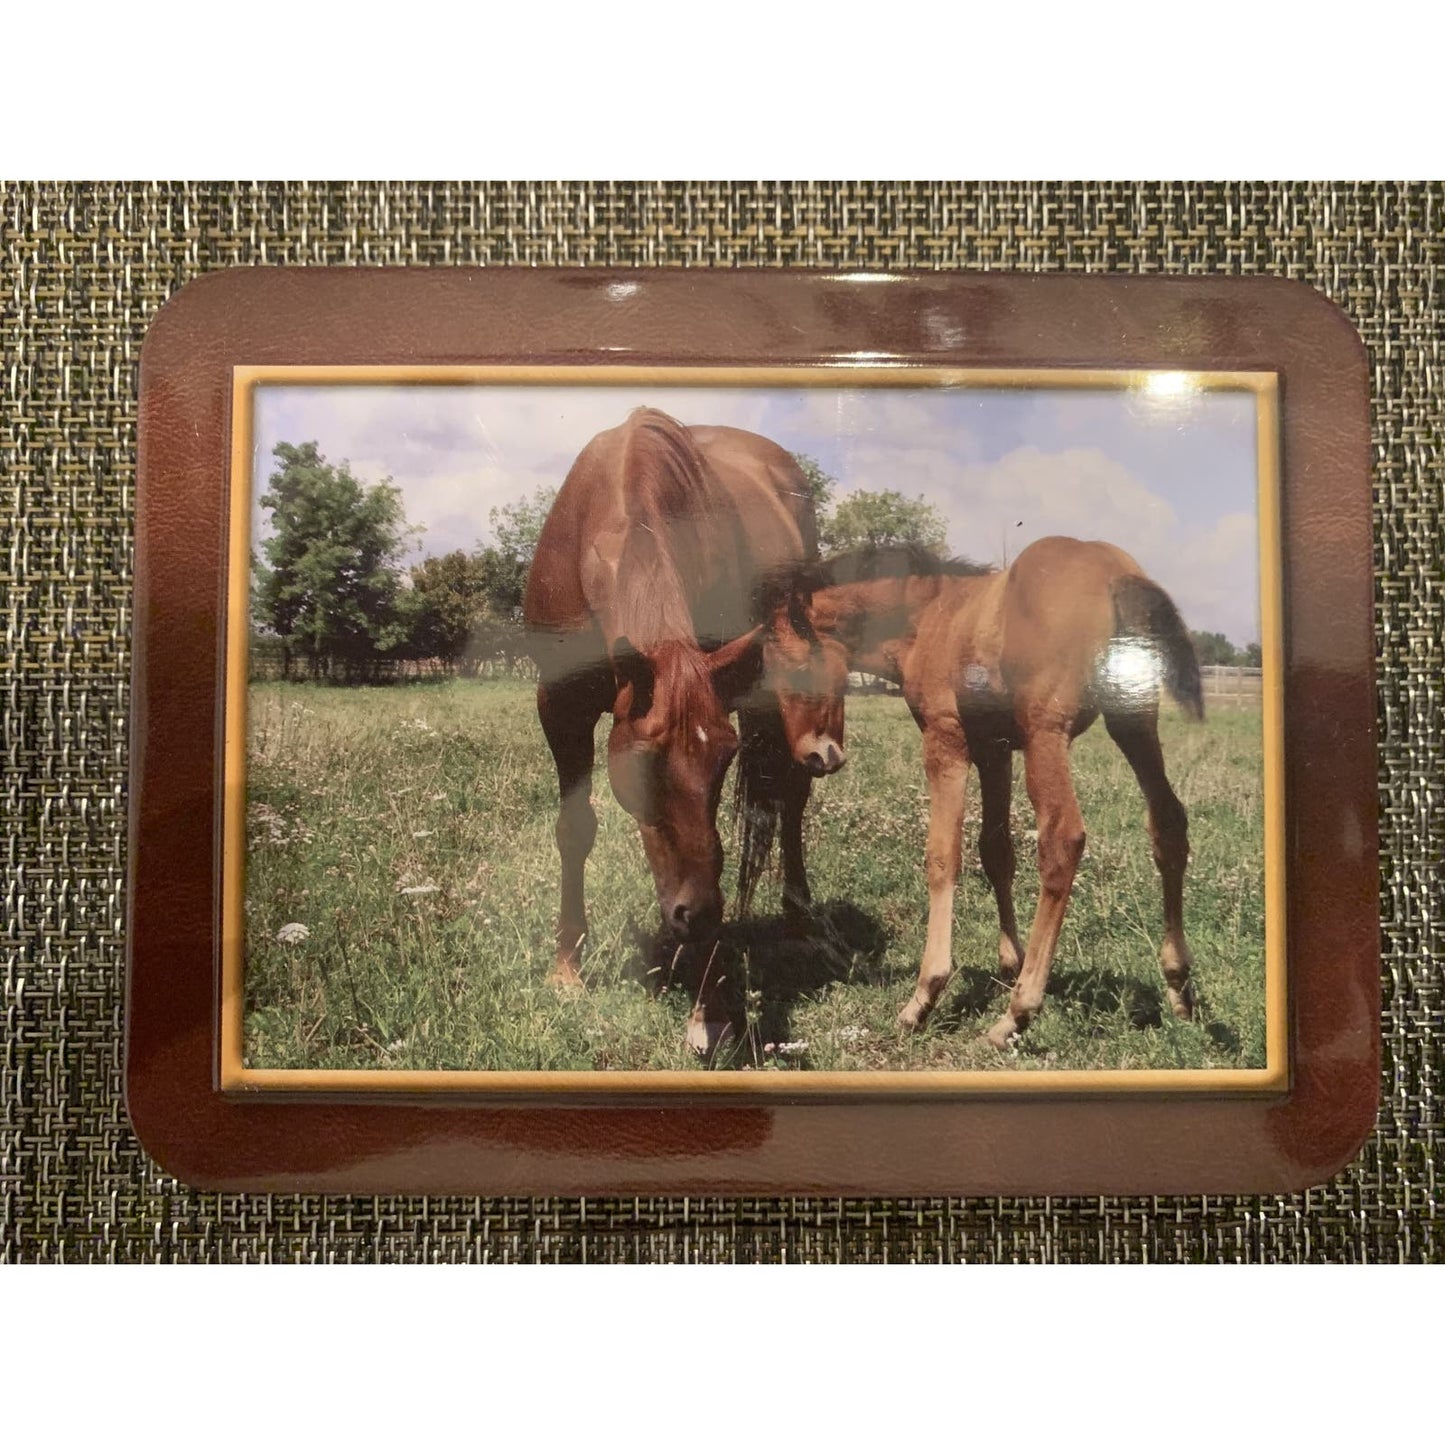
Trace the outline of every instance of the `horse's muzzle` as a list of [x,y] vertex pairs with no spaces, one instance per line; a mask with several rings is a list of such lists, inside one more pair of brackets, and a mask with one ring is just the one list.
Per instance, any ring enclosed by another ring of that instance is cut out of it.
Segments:
[[675,938],[682,943],[695,943],[706,942],[715,936],[721,925],[722,909],[720,899],[687,893],[674,896],[670,907],[664,909],[664,917]]
[[842,749],[833,740],[819,737],[812,740],[811,745],[803,755],[802,762],[813,777],[823,777],[835,773],[843,767],[847,759]]

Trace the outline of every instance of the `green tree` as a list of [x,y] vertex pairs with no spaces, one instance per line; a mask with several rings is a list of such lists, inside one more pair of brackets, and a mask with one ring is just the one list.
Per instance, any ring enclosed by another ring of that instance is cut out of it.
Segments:
[[518,621],[527,579],[542,527],[556,498],[556,487],[542,487],[530,497],[491,510],[489,515],[493,536],[493,544],[479,547],[475,555],[482,572],[484,589],[492,611],[498,619]]
[[1259,642],[1251,642],[1243,649],[1242,658],[1242,665],[1252,668],[1260,668],[1262,664],[1262,648]]
[[826,472],[816,460],[807,454],[793,452],[792,457],[805,478],[820,528],[831,506],[836,479]]
[[1231,666],[1239,664],[1240,659],[1232,643],[1221,633],[1192,631],[1190,635],[1200,664],[1206,666]]
[[255,619],[281,639],[283,674],[289,676],[293,656],[303,657],[313,677],[340,669],[351,679],[373,669],[376,661],[403,646],[408,630],[407,606],[401,599],[400,562],[410,539],[399,490],[388,478],[369,487],[354,477],[345,463],[335,467],[325,460],[314,441],[299,446],[279,443],[274,452],[277,463],[259,505],[271,514],[272,534],[262,542],[255,568]]
[[441,556],[427,558],[413,566],[410,573],[412,612],[407,651],[415,658],[437,658],[450,668],[473,667],[483,649],[478,645],[486,636],[492,613],[488,597],[486,572],[480,557],[458,550]]
[[828,516],[820,518],[820,541],[824,556],[862,547],[912,544],[941,553],[946,539],[947,527],[943,516],[936,506],[921,497],[910,499],[895,490],[855,491],[842,498]]

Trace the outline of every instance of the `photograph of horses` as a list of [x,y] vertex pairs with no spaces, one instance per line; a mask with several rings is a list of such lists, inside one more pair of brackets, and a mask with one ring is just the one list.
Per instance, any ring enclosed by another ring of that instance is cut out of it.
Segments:
[[868,368],[711,372],[614,367],[260,374],[237,392],[228,714],[238,747],[228,777],[229,1001],[253,1086],[442,1080],[677,1079],[738,1089],[919,1080],[969,1087],[1056,1086],[1071,1080],[1256,1086],[1282,1068],[1283,997],[1278,786],[1281,727],[1273,378],[1160,372],[925,372]]

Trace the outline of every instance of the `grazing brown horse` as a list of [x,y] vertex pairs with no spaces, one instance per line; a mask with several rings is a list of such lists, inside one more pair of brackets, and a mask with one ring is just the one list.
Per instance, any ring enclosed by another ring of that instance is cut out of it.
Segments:
[[[598,828],[590,798],[595,724],[605,711],[613,712],[607,764],[614,795],[638,823],[665,927],[678,944],[707,944],[722,922],[722,850],[715,821],[725,774],[739,747],[743,902],[765,863],[779,816],[782,821],[786,906],[799,910],[809,899],[802,850],[802,816],[813,775],[829,770],[830,756],[792,762],[775,701],[756,693],[761,667],[760,578],[794,570],[816,555],[816,522],[806,482],[789,454],[762,437],[731,428],[685,427],[660,411],[640,407],[620,426],[597,435],[576,459],[543,526],[523,601],[529,648],[539,670],[538,713],[559,774],[560,809],[556,833],[562,875],[553,982],[576,986],[586,926],[582,874]],[[728,1025],[717,991],[706,974],[687,1038],[700,1052],[711,1052]],[[728,717],[739,710],[740,730]]]
[[[1200,673],[1191,640],[1172,601],[1125,552],[1106,543],[1051,536],[1031,545],[1004,571],[944,562],[916,549],[887,549],[838,558],[814,573],[808,605],[775,598],[765,657],[766,674],[787,719],[795,706],[804,720],[818,715],[818,698],[842,699],[850,669],[898,682],[921,730],[931,806],[926,858],[930,916],[917,989],[898,1016],[905,1029],[918,1028],[935,1005],[951,972],[951,931],[969,764],[978,769],[982,800],[980,858],[999,905],[1001,970],[1013,983],[1009,1008],[987,1035],[1001,1049],[1040,1012],[1056,945],[1086,835],[1069,768],[1069,744],[1100,716],[1134,771],[1147,803],[1149,832],[1163,887],[1165,933],[1160,958],[1171,1007],[1180,1018],[1192,1017],[1191,955],[1183,930],[1183,880],[1188,857],[1187,815],[1167,779],[1157,731],[1158,689],[1161,679],[1190,716],[1203,717]],[[1028,793],[1037,816],[1040,896],[1026,949],[1020,947],[1012,895],[1016,859],[1008,823],[1014,750],[1024,753]]]

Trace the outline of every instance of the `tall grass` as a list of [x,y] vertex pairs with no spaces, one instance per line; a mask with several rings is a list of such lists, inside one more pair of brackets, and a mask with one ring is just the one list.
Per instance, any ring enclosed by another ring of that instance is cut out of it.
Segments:
[[[519,682],[458,682],[350,689],[258,682],[250,692],[245,1056],[252,1067],[459,1069],[688,1069],[701,1067],[682,1042],[700,962],[654,942],[657,905],[636,828],[611,797],[602,766],[593,785],[600,826],[587,874],[590,928],[584,993],[558,996],[547,985],[558,885],[555,774],[536,720],[531,687]],[[911,990],[922,948],[927,905],[921,867],[928,806],[917,731],[899,699],[875,696],[849,699],[849,767],[815,787],[808,828],[815,915],[807,938],[783,936],[776,879],[761,887],[752,919],[730,923],[716,957],[745,1025],[711,1067],[782,1069],[1258,1068],[1264,1061],[1261,717],[1253,710],[1222,711],[1200,726],[1166,716],[1161,729],[1171,779],[1190,813],[1192,856],[1185,907],[1202,1005],[1195,1023],[1180,1023],[1161,1005],[1159,884],[1144,831],[1144,804],[1126,763],[1098,725],[1073,746],[1076,783],[1089,834],[1043,1014],[1013,1054],[1000,1058],[980,1035],[1005,1005],[995,973],[997,913],[976,859],[977,787],[971,789],[964,874],[955,907],[955,974],[930,1025],[916,1037],[899,1035],[894,1014]],[[1014,802],[1019,914],[1025,929],[1037,894],[1031,817],[1018,766]]]

